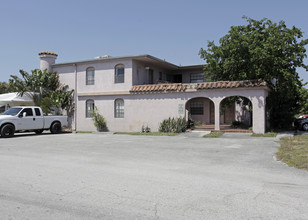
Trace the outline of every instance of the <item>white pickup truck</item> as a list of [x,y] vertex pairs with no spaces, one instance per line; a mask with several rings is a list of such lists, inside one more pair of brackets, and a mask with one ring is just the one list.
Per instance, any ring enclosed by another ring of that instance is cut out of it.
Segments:
[[1,136],[5,138],[12,137],[15,132],[32,131],[38,134],[42,133],[45,130],[50,130],[53,134],[61,132],[63,126],[67,126],[68,122],[67,116],[44,116],[41,108],[36,106],[21,106],[19,107],[14,107],[9,109],[3,113],[0,117],[0,132]]

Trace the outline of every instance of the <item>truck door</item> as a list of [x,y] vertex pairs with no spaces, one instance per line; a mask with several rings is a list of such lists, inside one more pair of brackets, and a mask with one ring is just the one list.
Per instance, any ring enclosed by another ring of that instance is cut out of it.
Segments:
[[35,129],[42,129],[44,125],[44,117],[41,112],[40,108],[34,108],[35,115],[35,119],[33,123],[33,124],[35,127]]
[[33,129],[33,125],[34,117],[32,108],[24,108],[19,114],[18,126],[18,130],[29,130]]
[[[41,115],[38,116],[34,114],[33,109],[31,108],[24,108],[20,113],[19,115],[18,130],[29,130],[42,129],[43,127],[43,116]],[[35,112],[36,114],[36,109]]]

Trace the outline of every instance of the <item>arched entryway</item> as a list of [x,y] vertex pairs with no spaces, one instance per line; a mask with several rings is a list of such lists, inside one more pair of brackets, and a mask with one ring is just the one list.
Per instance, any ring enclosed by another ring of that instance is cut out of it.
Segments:
[[251,127],[252,127],[252,118],[253,120],[252,114],[253,112],[252,103],[250,99],[246,97],[242,96],[228,96],[230,97],[225,97],[220,103],[220,124],[223,125],[229,125],[233,127],[231,128],[238,128],[247,129]]
[[187,119],[193,121],[197,124],[208,125],[214,125],[215,121],[215,114],[214,103],[211,99],[203,97],[198,97],[190,99],[186,103],[185,108],[187,112]]

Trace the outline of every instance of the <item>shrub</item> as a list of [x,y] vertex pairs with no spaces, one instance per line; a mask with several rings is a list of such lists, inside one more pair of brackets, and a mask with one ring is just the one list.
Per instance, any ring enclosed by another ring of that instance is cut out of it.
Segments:
[[192,129],[196,128],[195,127],[195,126],[199,126],[202,125],[202,122],[198,121],[195,121],[191,119],[189,121],[188,119],[187,125],[187,129],[191,128]]
[[100,113],[99,115],[98,109],[96,106],[95,108],[92,112],[93,117],[92,118],[93,122],[94,120],[94,124],[98,131],[108,131],[106,122],[104,118]]
[[160,132],[169,133],[176,133],[185,132],[187,128],[186,124],[186,120],[183,118],[182,117],[178,118],[172,118],[168,117],[170,118],[163,120],[164,121],[160,123],[159,130]]
[[151,132],[150,126],[149,128],[148,125],[143,125],[141,131],[143,133],[147,133]]

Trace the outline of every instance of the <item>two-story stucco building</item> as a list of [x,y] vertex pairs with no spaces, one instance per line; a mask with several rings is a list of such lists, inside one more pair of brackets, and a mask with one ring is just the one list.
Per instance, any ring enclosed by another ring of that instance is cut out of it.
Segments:
[[233,96],[240,96],[248,98],[251,102],[253,111],[252,118],[252,128],[255,133],[264,133],[266,125],[265,112],[265,105],[268,89],[265,82],[259,81],[237,81],[207,82],[204,78],[202,65],[186,66],[178,66],[149,55],[114,57],[107,56],[99,57],[89,60],[55,64],[57,54],[47,51],[39,53],[40,61],[40,69],[57,72],[62,83],[68,85],[70,89],[74,89],[75,106],[74,117],[72,121],[72,128],[76,130],[96,130],[91,117],[91,110],[96,106],[107,121],[109,131],[141,131],[142,126],[149,126],[152,132],[158,130],[160,122],[170,117],[183,117],[187,119],[190,114],[192,119],[207,124],[213,124],[216,130],[220,130],[220,124],[229,123],[233,120],[241,120],[243,113],[240,108],[234,105],[226,111],[221,112],[221,103],[223,99]]

